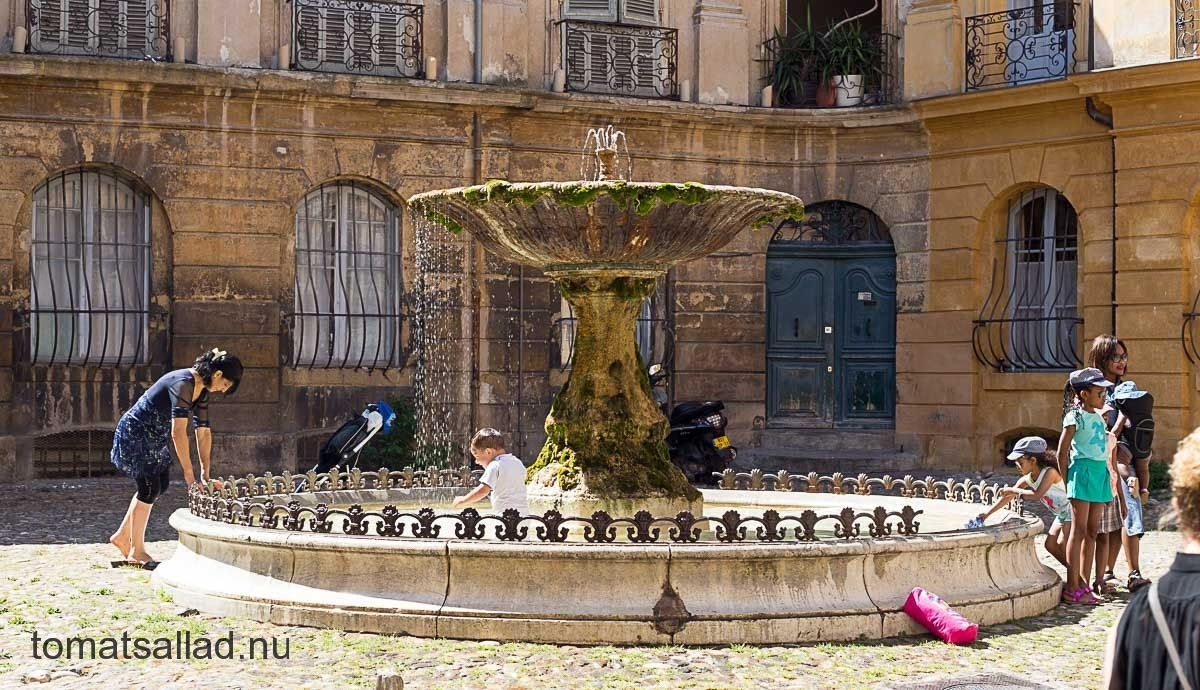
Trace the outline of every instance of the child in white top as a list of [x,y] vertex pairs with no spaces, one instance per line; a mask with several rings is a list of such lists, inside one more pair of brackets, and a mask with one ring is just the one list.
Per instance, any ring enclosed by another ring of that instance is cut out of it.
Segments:
[[1028,500],[1041,501],[1055,516],[1045,543],[1046,551],[1065,567],[1066,563],[1066,546],[1071,516],[1071,507],[1064,482],[1058,471],[1057,457],[1054,452],[1048,450],[1046,442],[1042,438],[1030,436],[1019,439],[1007,459],[1015,462],[1023,474],[1013,486],[1001,488],[998,500],[988,511],[979,515],[976,519],[980,525],[989,517],[1009,504],[1013,498],[1020,496]]
[[525,484],[526,468],[519,458],[506,452],[503,435],[493,428],[482,428],[473,436],[470,451],[475,460],[484,470],[478,486],[466,495],[455,498],[451,505],[455,508],[470,505],[490,495],[493,513],[501,515],[508,509],[515,509],[521,515],[530,514]]

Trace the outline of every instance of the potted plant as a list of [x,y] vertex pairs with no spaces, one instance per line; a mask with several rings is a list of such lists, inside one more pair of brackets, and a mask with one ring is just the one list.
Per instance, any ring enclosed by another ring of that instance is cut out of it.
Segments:
[[806,27],[791,21],[787,34],[782,33],[776,28],[773,37],[763,44],[766,57],[762,60],[770,64],[770,70],[764,80],[773,87],[775,104],[785,106],[799,106],[809,104],[815,99],[819,105],[824,92],[829,94],[830,102],[823,105],[832,105],[832,90],[820,88],[829,82],[831,76],[829,56],[824,34],[812,28],[811,19]]
[[837,92],[837,105],[841,107],[859,105],[863,98],[863,90],[866,83],[877,84],[881,76],[882,51],[876,38],[868,33],[859,21],[851,21],[834,26],[825,36],[833,84]]

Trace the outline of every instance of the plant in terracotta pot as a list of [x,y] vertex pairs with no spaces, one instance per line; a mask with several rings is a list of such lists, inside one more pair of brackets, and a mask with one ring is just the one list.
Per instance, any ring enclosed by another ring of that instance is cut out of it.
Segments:
[[806,27],[792,21],[786,34],[776,28],[772,37],[763,44],[765,57],[761,60],[769,65],[769,72],[763,80],[773,87],[775,105],[786,106],[801,106],[811,104],[814,99],[819,101],[823,90],[821,86],[829,82],[831,76],[829,56],[824,34],[812,27],[810,22]]
[[825,36],[833,84],[837,88],[837,106],[854,106],[862,103],[864,84],[877,84],[881,78],[882,66],[882,52],[877,38],[866,31],[859,21],[849,21],[834,26]]

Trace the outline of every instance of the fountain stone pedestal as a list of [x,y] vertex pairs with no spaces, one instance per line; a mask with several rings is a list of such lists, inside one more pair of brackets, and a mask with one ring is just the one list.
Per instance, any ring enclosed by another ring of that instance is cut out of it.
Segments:
[[675,264],[702,257],[722,247],[747,228],[781,219],[802,217],[803,206],[797,197],[768,190],[686,184],[613,181],[562,183],[509,183],[496,180],[485,185],[417,194],[409,201],[414,211],[452,231],[468,231],[489,251],[507,261],[533,266],[554,279],[576,315],[575,353],[569,378],[553,403],[545,424],[547,439],[535,463],[529,468],[531,508],[536,511],[553,508],[566,515],[590,515],[595,509],[628,516],[645,509],[658,516],[686,510],[701,515],[700,494],[670,460],[665,440],[670,425],[654,401],[644,363],[639,360],[634,334],[637,315],[658,278]]

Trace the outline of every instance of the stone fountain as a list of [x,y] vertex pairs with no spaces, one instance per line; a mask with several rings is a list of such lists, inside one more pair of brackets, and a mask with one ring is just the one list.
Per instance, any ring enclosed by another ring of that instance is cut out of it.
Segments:
[[688,183],[637,183],[618,178],[620,132],[592,131],[598,154],[595,181],[533,184],[501,182],[422,194],[410,199],[414,210],[456,232],[467,231],[496,256],[537,268],[555,279],[578,317],[574,367],[546,420],[547,441],[531,471],[548,509],[528,515],[449,511],[450,499],[477,484],[470,470],[355,470],[347,474],[230,477],[197,489],[170,521],[180,534],[177,552],[151,576],[180,606],[282,624],[421,636],[582,644],[675,644],[790,643],[886,637],[920,632],[901,608],[912,586],[925,586],[980,625],[1038,614],[1057,605],[1061,583],[1055,573],[1038,562],[1034,539],[1043,529],[1040,519],[1009,513],[984,530],[960,528],[998,495],[999,486],[912,479],[725,472],[718,490],[696,491],[670,461],[664,441],[668,425],[654,402],[634,341],[634,323],[642,301],[669,267],[711,253],[751,226],[803,213],[799,199],[779,192]]
[[665,441],[669,424],[654,401],[645,368],[635,345],[635,323],[643,302],[669,267],[714,253],[746,229],[787,218],[801,219],[804,207],[798,198],[776,191],[686,183],[630,182],[617,175],[618,145],[624,135],[609,128],[589,131],[588,142],[595,141],[596,181],[556,183],[512,183],[496,180],[483,185],[417,194],[409,202],[414,211],[455,232],[467,231],[492,253],[508,261],[533,267],[554,279],[576,314],[575,358],[569,377],[553,404],[545,423],[547,439],[531,470],[531,498],[539,505],[580,512],[602,509],[624,515],[646,508],[660,515],[684,509],[699,514],[699,493],[670,461]]

